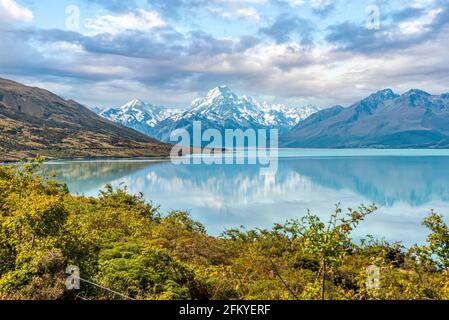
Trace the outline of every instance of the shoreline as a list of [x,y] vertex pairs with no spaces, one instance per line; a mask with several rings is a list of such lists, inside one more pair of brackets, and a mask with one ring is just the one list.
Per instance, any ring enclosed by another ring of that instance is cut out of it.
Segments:
[[[158,155],[139,156],[141,155],[135,156],[129,155],[119,156],[91,156],[81,157],[83,156],[75,157],[57,157],[41,155],[37,155],[33,157],[29,157],[18,160],[0,160],[0,165],[12,164],[26,161],[39,157],[43,157],[45,162],[52,161],[85,161],[108,160],[126,160],[124,159],[133,160],[165,160],[170,159],[171,155],[169,153],[165,155],[156,154]],[[201,149],[196,147],[184,147],[189,150],[183,149],[183,154],[196,154],[201,153],[205,148]]]
[[[448,154],[430,154],[427,156],[449,156],[449,152],[449,148],[278,148],[279,151],[296,151],[327,152],[325,151],[332,152],[334,151],[341,152],[347,151],[352,152],[364,152],[368,151],[387,152],[391,151],[400,152],[413,152],[420,151],[428,153],[436,153],[447,150]],[[166,160],[170,159],[170,154],[166,155],[142,156],[111,156],[67,157],[47,157],[43,156],[45,162],[52,161],[86,161],[109,160]],[[34,159],[32,157],[16,160],[0,160],[0,165],[12,164],[26,161],[29,159]],[[198,154],[202,153],[204,149],[199,150],[199,148],[190,148],[189,152],[184,155]],[[248,151],[257,150],[257,148],[249,148],[247,149],[239,149],[239,151],[250,150]],[[215,150],[213,152],[228,153],[226,150]],[[385,156],[395,156],[394,154],[388,155]],[[307,156],[306,154],[301,156]]]

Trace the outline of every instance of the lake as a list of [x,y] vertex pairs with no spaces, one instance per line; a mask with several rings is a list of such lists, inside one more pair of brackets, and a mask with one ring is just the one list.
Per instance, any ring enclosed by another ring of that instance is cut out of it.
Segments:
[[269,228],[275,223],[283,223],[288,219],[301,217],[309,210],[325,219],[335,208],[335,204],[340,203],[342,208],[355,207],[362,203],[367,204],[375,203],[380,209],[363,222],[354,234],[357,239],[368,234],[391,241],[401,240],[407,245],[424,242],[427,232],[420,222],[433,209],[445,216],[449,211],[449,150],[289,150],[279,150],[278,171],[271,175],[261,174],[259,165],[176,165],[167,160],[107,160],[85,161],[62,161],[45,163],[49,168],[57,172],[60,180],[66,182],[72,193],[94,196],[108,183],[116,187],[126,185],[130,193],[142,192],[147,200],[161,207],[161,214],[174,210],[188,210],[192,217],[205,225],[209,233],[217,235],[226,229],[242,226],[249,228]]

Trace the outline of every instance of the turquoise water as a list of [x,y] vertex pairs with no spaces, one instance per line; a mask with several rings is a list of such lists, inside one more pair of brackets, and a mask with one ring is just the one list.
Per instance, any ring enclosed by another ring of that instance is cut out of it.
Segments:
[[401,240],[407,245],[423,242],[427,232],[421,225],[422,219],[433,209],[443,214],[449,213],[449,150],[290,150],[279,151],[278,170],[272,175],[261,174],[259,165],[176,165],[164,160],[133,160],[71,161],[47,163],[49,167],[59,173],[59,178],[67,183],[71,192],[95,197],[107,182],[115,186],[126,185],[131,193],[142,192],[146,199],[161,207],[161,213],[180,209],[189,211],[193,217],[203,223],[211,234],[217,235],[226,229],[240,226],[266,228],[291,218],[299,218],[309,210],[326,219],[339,202],[343,208],[354,207],[362,203],[367,204],[376,203],[380,209],[360,225],[354,236],[359,238],[369,234],[392,241]]

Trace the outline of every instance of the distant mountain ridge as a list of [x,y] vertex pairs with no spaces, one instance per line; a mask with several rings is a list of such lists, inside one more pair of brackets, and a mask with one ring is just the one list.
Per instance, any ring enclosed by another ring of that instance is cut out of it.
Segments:
[[66,100],[44,89],[26,86],[10,80],[0,78],[0,161],[11,161],[41,155],[52,158],[123,157],[146,156],[165,156],[169,154],[171,147],[136,131],[122,126],[101,117],[82,105],[72,100]]
[[434,95],[418,89],[412,89],[401,95],[389,89],[381,90],[348,107],[337,106],[321,110],[314,106],[298,107],[287,107],[283,105],[271,105],[246,96],[238,96],[226,86],[215,87],[204,97],[194,100],[189,109],[184,111],[155,106],[136,99],[119,108],[112,108],[105,110],[87,108],[71,100],[66,100],[46,90],[27,86],[8,80],[0,78],[0,161],[18,160],[39,155],[56,158],[124,157],[147,156],[167,156],[170,152],[171,146],[155,140],[169,141],[170,133],[181,128],[191,132],[193,121],[201,121],[203,129],[263,129],[278,128],[281,132],[280,147],[303,148],[449,148],[449,93]]
[[179,112],[179,110],[153,106],[149,103],[144,102],[138,99],[134,99],[123,106],[119,108],[111,108],[97,111],[99,115],[107,119],[138,131],[151,137],[157,137],[157,132],[155,129],[160,122]]
[[111,108],[101,112],[101,116],[134,129],[162,141],[169,142],[170,135],[174,130],[182,128],[191,131],[193,121],[200,121],[204,129],[214,129],[223,130],[227,128],[232,129],[262,129],[277,128],[282,133],[287,131],[312,114],[320,110],[315,106],[298,107],[287,107],[283,105],[271,105],[265,102],[259,103],[256,99],[246,96],[239,97],[226,86],[219,86],[209,91],[205,97],[195,99],[188,110],[171,109],[156,107],[139,100],[133,100],[120,108]]
[[360,101],[346,108],[337,106],[319,111],[301,122],[293,129],[281,137],[280,145],[284,147],[307,148],[449,148],[449,94],[433,95],[418,89],[413,89],[401,95],[396,94],[390,89],[385,89],[375,93]]

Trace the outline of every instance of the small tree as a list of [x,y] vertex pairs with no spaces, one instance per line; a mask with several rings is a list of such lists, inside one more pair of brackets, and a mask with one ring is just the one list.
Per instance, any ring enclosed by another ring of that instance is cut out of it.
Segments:
[[421,256],[427,256],[427,258],[433,260],[437,267],[447,270],[449,269],[449,229],[447,225],[443,220],[443,216],[436,213],[432,210],[431,214],[426,218],[424,219],[423,224],[425,226],[431,231],[427,238],[428,246],[421,248]]
[[342,211],[338,204],[335,211],[331,216],[327,223],[322,222],[318,216],[309,213],[299,220],[294,220],[287,223],[285,230],[293,235],[293,241],[297,242],[303,252],[307,254],[315,255],[319,259],[320,265],[319,273],[321,290],[321,299],[325,300],[325,292],[326,280],[342,263],[345,257],[354,247],[350,234],[359,223],[368,215],[377,210],[375,204],[368,207],[362,205],[356,210],[349,208],[348,212],[345,216],[341,217]]

